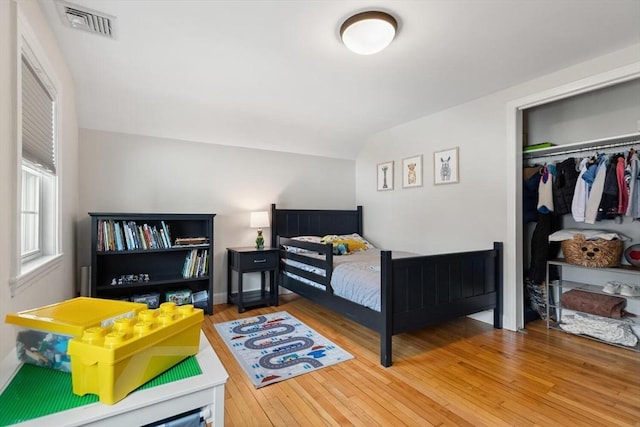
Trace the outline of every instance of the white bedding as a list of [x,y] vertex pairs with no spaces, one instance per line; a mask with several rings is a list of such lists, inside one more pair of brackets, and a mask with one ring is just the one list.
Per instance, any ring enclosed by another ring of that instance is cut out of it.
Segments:
[[[335,295],[380,312],[380,249],[370,249],[365,251],[360,251],[345,255],[333,257],[334,266],[331,284]],[[285,260],[287,264],[325,277],[326,272],[322,269],[291,260]],[[291,273],[284,272],[289,276],[309,285],[319,288],[324,289],[324,286]],[[393,251],[393,259],[417,255],[412,253]]]

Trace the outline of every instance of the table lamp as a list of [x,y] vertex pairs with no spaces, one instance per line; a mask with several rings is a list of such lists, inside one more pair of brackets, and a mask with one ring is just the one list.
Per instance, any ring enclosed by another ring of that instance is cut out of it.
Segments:
[[264,238],[262,234],[262,228],[270,226],[268,211],[260,211],[256,212],[251,212],[250,219],[250,228],[257,228],[256,249],[264,249]]

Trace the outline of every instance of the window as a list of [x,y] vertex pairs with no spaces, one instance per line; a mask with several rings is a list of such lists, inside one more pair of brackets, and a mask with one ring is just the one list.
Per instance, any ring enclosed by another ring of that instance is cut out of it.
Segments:
[[[59,212],[58,193],[58,183],[59,167],[57,159],[57,136],[56,127],[57,93],[48,67],[42,67],[47,62],[37,44],[31,43],[30,30],[24,25],[21,40],[19,64],[20,64],[18,127],[19,131],[18,146],[21,157],[17,178],[19,199],[18,208],[19,231],[16,236],[19,240],[15,250],[19,251],[15,266],[16,274],[11,286],[13,291],[32,278],[44,273],[60,255],[58,223]],[[33,48],[41,54],[36,55]]]
[[41,173],[37,168],[33,168],[24,162],[22,166],[21,217],[21,258],[23,262],[39,257],[41,253],[41,220],[40,210],[41,198],[40,187],[41,181]]

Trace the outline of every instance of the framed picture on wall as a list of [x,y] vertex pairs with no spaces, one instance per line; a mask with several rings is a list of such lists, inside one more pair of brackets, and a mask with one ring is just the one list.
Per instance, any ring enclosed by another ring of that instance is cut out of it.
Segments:
[[434,184],[444,184],[459,183],[459,164],[458,147],[435,152],[434,153]]
[[402,164],[402,170],[403,188],[419,187],[422,186],[423,179],[422,168],[422,155],[415,156],[403,159]]
[[394,180],[393,161],[388,161],[377,165],[377,190],[380,191],[393,190],[394,184]]

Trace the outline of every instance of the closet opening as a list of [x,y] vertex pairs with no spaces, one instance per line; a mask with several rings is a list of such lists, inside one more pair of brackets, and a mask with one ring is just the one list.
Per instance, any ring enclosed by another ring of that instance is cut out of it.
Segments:
[[[640,214],[636,208],[628,210],[629,182],[631,159],[636,158],[640,145],[640,77],[550,102],[521,109],[521,212],[520,217],[523,291],[522,296],[522,325],[535,320],[558,316],[554,308],[560,296],[554,286],[549,287],[547,282],[556,283],[561,276],[557,265],[547,261],[563,259],[560,241],[549,241],[565,230],[576,230],[588,233],[598,230],[616,233],[625,238],[624,248],[640,243]],[[576,283],[586,283],[598,290],[612,280],[611,272],[566,268],[561,271],[564,280],[567,276]],[[640,313],[640,302],[631,300],[628,310]],[[596,167],[603,170],[600,178],[594,182]],[[627,182],[615,178],[626,170]],[[622,198],[626,194],[626,204],[622,207]],[[623,267],[626,262],[622,256]]]

